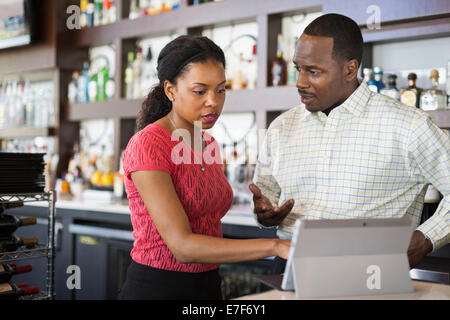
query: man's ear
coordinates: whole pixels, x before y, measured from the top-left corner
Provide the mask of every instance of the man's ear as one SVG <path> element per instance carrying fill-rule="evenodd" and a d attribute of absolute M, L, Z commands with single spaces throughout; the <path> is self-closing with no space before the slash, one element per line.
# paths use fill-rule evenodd
<path fill-rule="evenodd" d="M 343 73 L 344 80 L 348 82 L 352 82 L 357 78 L 359 65 L 357 60 L 355 59 L 351 59 L 344 64 Z"/>

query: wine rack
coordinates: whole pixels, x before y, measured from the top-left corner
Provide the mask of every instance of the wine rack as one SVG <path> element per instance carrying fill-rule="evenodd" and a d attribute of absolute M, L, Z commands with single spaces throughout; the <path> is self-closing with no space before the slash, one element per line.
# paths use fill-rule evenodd
<path fill-rule="evenodd" d="M 9 194 L 0 194 L 0 205 L 15 202 L 28 202 L 45 201 L 49 203 L 48 226 L 48 236 L 47 243 L 45 244 L 40 243 L 31 249 L 24 248 L 11 252 L 4 252 L 0 253 L 0 263 L 5 263 L 14 261 L 38 258 L 47 258 L 47 291 L 34 295 L 26 299 L 39 300 L 54 300 L 55 298 L 54 284 L 55 254 L 55 212 L 56 194 L 55 190 L 50 190 L 49 192 L 37 193 Z"/>

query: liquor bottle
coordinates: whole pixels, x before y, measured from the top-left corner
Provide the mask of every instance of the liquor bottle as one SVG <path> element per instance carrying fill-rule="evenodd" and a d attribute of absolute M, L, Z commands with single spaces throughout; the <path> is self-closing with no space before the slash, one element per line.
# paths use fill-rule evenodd
<path fill-rule="evenodd" d="M 149 45 L 147 52 L 147 54 L 144 61 L 142 69 L 141 82 L 142 93 L 146 95 L 148 94 L 152 86 L 159 81 L 157 76 L 156 69 L 153 64 L 152 62 L 153 58 L 152 50 L 150 46 Z"/>
<path fill-rule="evenodd" d="M 113 192 L 115 197 L 119 199 L 123 199 L 124 197 L 125 190 L 124 183 L 124 177 L 122 173 L 118 172 L 116 172 L 115 174 L 114 172 L 114 177 Z"/>
<path fill-rule="evenodd" d="M 148 11 L 150 7 L 150 0 L 139 0 L 137 5 L 138 5 L 139 16 L 143 16 L 148 14 Z"/>
<path fill-rule="evenodd" d="M 142 49 L 143 48 L 139 47 L 137 49 L 136 58 L 133 62 L 132 69 L 133 67 L 133 75 L 134 79 L 133 88 L 133 98 L 136 99 L 141 98 L 142 94 L 141 84 L 142 76 L 142 70 L 144 62 L 143 61 Z"/>
<path fill-rule="evenodd" d="M 87 5 L 87 27 L 91 27 L 94 26 L 94 19 L 95 5 L 94 0 L 89 0 L 89 2 Z"/>
<path fill-rule="evenodd" d="M 77 102 L 77 94 L 78 88 L 77 90 L 77 85 L 79 74 L 79 72 L 75 71 L 72 75 L 72 79 L 68 87 L 68 99 L 71 104 L 72 102 L 72 104 Z"/>
<path fill-rule="evenodd" d="M 36 113 L 32 91 L 30 81 L 27 80 L 25 83 L 23 99 L 24 109 L 24 125 L 27 126 L 31 126 L 31 127 L 36 125 L 35 120 L 36 116 L 35 112 Z"/>
<path fill-rule="evenodd" d="M 170 0 L 170 1 L 172 4 L 172 10 L 176 10 L 179 9 L 180 5 L 180 0 Z"/>
<path fill-rule="evenodd" d="M 117 9 L 116 5 L 115 0 L 110 0 L 110 1 L 109 16 L 110 16 L 109 20 L 113 23 L 116 21 L 117 15 Z"/>
<path fill-rule="evenodd" d="M 5 81 L 0 88 L 0 128 L 4 128 L 7 127 L 8 119 L 7 107 L 6 98 L 6 87 L 7 85 Z"/>
<path fill-rule="evenodd" d="M 3 214 L 4 215 L 0 215 L 0 239 L 4 239 L 9 238 L 16 229 L 22 226 L 25 226 L 32 225 L 36 224 L 36 219 L 35 217 L 25 218 L 22 219 L 13 215 Z"/>
<path fill-rule="evenodd" d="M 88 0 L 80 0 L 80 20 L 79 18 L 80 27 L 83 28 L 87 26 L 88 19 L 87 14 L 87 10 Z"/>
<path fill-rule="evenodd" d="M 420 102 L 420 109 L 427 111 L 435 110 L 446 109 L 447 106 L 446 101 L 446 96 L 443 90 L 438 89 L 439 81 L 439 74 L 438 70 L 433 69 L 430 74 L 430 78 L 432 83 L 430 89 L 425 90 L 421 93 Z"/>
<path fill-rule="evenodd" d="M 0 252 L 8 252 L 15 251 L 19 248 L 23 246 L 26 246 L 27 248 L 31 248 L 38 244 L 38 239 L 36 238 L 29 238 L 19 237 L 14 235 L 10 237 L 9 238 L 0 240 Z"/>
<path fill-rule="evenodd" d="M 92 72 L 90 76 L 90 79 L 88 83 L 88 101 L 90 102 L 94 102 L 98 101 L 98 72 Z"/>
<path fill-rule="evenodd" d="M 400 101 L 404 104 L 410 106 L 419 108 L 420 106 L 420 96 L 422 89 L 417 87 L 416 86 L 417 75 L 414 73 L 409 73 L 408 76 L 408 87 L 404 88 L 400 90 Z"/>
<path fill-rule="evenodd" d="M 16 111 L 16 126 L 20 127 L 24 125 L 24 118 L 25 110 L 23 102 L 24 90 L 24 84 L 21 80 L 17 85 L 14 99 L 14 103 Z"/>
<path fill-rule="evenodd" d="M 0 284 L 0 300 L 18 300 L 20 297 L 39 293 L 40 291 L 39 287 L 34 287 L 22 286 L 16 285 L 12 283 L 4 283 Z"/>
<path fill-rule="evenodd" d="M 32 265 L 16 266 L 18 265 L 12 264 L 0 264 L 0 284 L 3 283 L 10 281 L 13 275 L 20 274 L 26 273 L 32 271 Z"/>
<path fill-rule="evenodd" d="M 129 52 L 128 55 L 128 64 L 125 71 L 125 95 L 126 99 L 133 99 L 134 74 L 133 67 L 134 56 L 134 52 Z"/>
<path fill-rule="evenodd" d="M 84 62 L 83 66 L 83 70 L 81 74 L 78 78 L 78 82 L 77 86 L 78 90 L 78 94 L 77 99 L 78 97 L 78 103 L 86 103 L 88 100 L 88 93 L 89 73 L 89 64 L 88 62 Z"/>
<path fill-rule="evenodd" d="M 22 201 L 14 201 L 16 202 L 1 203 L 0 206 L 0 214 L 2 214 L 5 210 L 15 208 L 24 206 Z"/>
<path fill-rule="evenodd" d="M 100 101 L 106 101 L 107 99 L 106 90 L 106 86 L 107 82 L 109 79 L 109 70 L 107 66 L 103 66 L 97 74 L 97 91 L 98 89 L 97 96 L 97 100 Z"/>
<path fill-rule="evenodd" d="M 173 0 L 163 0 L 162 3 L 162 9 L 163 13 L 165 11 L 169 11 L 173 10 Z"/>
<path fill-rule="evenodd" d="M 272 85 L 275 86 L 281 86 L 286 85 L 287 81 L 287 65 L 284 59 L 283 58 L 282 43 L 283 39 L 281 34 L 279 34 L 278 37 L 277 50 L 277 54 L 276 59 L 272 62 L 271 71 Z"/>
<path fill-rule="evenodd" d="M 111 100 L 114 98 L 115 92 L 115 82 L 114 80 L 110 75 L 109 78 L 106 83 L 105 88 L 106 101 L 107 100 Z"/>
<path fill-rule="evenodd" d="M 289 56 L 290 58 L 287 63 L 287 84 L 290 85 L 296 85 L 297 79 L 297 72 L 298 72 L 292 60 L 293 60 L 293 54 L 294 54 L 297 42 L 297 37 L 294 37 L 290 44 L 289 52 Z"/>
<path fill-rule="evenodd" d="M 233 77 L 232 90 L 238 90 L 243 89 L 247 87 L 247 82 L 245 79 L 243 72 L 244 66 L 244 62 L 243 53 L 240 53 L 239 58 L 239 63 L 234 73 Z"/>
<path fill-rule="evenodd" d="M 383 81 L 383 73 L 381 68 L 379 67 L 375 67 L 374 70 L 374 80 L 376 84 L 377 88 L 377 90 L 378 94 L 381 90 L 385 88 L 385 85 Z"/>
<path fill-rule="evenodd" d="M 102 7 L 102 25 L 109 24 L 112 22 L 111 19 L 111 13 L 110 13 L 112 2 L 111 4 L 111 0 L 103 0 Z"/>
<path fill-rule="evenodd" d="M 252 57 L 248 62 L 248 68 L 247 72 L 248 76 L 247 87 L 249 89 L 255 89 L 257 85 L 257 46 L 255 43 L 252 47 Z"/>
<path fill-rule="evenodd" d="M 158 14 L 162 11 L 163 5 L 162 0 L 150 0 L 150 6 L 147 12 L 148 15 L 153 15 Z"/>
<path fill-rule="evenodd" d="M 94 16 L 93 20 L 94 22 L 94 26 L 98 26 L 102 24 L 103 20 L 102 15 L 103 1 L 101 0 L 95 0 Z"/>
<path fill-rule="evenodd" d="M 129 15 L 129 19 L 132 20 L 138 18 L 140 16 L 139 7 L 137 1 L 138 0 L 131 0 L 130 5 Z"/>
<path fill-rule="evenodd" d="M 394 74 L 389 74 L 388 77 L 388 84 L 387 88 L 382 89 L 381 88 L 380 93 L 393 98 L 397 100 L 400 100 L 400 96 L 399 91 L 396 86 L 396 82 L 397 76 Z"/>

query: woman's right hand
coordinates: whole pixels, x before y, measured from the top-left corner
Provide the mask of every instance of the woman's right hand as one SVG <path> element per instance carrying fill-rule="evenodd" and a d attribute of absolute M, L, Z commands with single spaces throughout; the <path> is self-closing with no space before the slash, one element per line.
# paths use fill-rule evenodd
<path fill-rule="evenodd" d="M 291 244 L 291 240 L 277 239 L 276 240 L 276 255 L 286 260 L 288 259 Z"/>

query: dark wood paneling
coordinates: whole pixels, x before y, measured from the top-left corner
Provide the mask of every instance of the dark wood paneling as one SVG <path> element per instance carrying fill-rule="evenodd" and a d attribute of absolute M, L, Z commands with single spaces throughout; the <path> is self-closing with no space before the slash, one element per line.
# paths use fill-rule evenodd
<path fill-rule="evenodd" d="M 365 43 L 378 42 L 395 42 L 407 40 L 424 39 L 428 38 L 445 37 L 450 35 L 450 14 L 449 12 L 448 17 L 418 21 L 400 23 L 382 26 L 382 28 L 378 30 L 370 30 L 366 28 L 362 28 L 363 38 Z"/>
<path fill-rule="evenodd" d="M 294 86 L 281 86 L 279 87 L 271 87 L 259 88 L 252 90 L 244 90 L 228 91 L 224 108 L 224 112 L 238 112 L 253 111 L 258 109 L 267 110 L 287 110 L 300 104 L 300 99 L 297 90 Z M 69 111 L 69 121 L 76 121 L 103 118 L 120 118 L 131 119 L 136 117 L 142 105 L 143 99 L 130 100 L 122 99 L 110 101 L 68 105 L 67 107 Z"/>
<path fill-rule="evenodd" d="M 318 0 L 307 0 L 303 1 L 289 0 L 267 1 L 262 6 L 260 0 L 227 0 L 222 2 L 215 2 L 197 6 L 182 7 L 178 10 L 166 12 L 156 15 L 146 16 L 133 20 L 125 19 L 113 24 L 91 28 L 85 28 L 80 30 L 68 31 L 67 36 L 70 42 L 75 46 L 86 46 L 99 45 L 111 43 L 118 38 L 136 38 L 167 33 L 176 30 L 212 25 L 227 22 L 237 21 L 250 18 L 253 19 L 259 15 L 268 14 L 277 14 L 281 12 L 303 10 L 307 12 L 320 10 L 322 1 Z"/>
<path fill-rule="evenodd" d="M 275 60 L 277 52 L 278 34 L 282 33 L 282 28 L 281 24 L 282 16 L 278 14 L 276 15 L 272 15 L 268 17 L 267 43 L 267 81 L 266 86 L 270 86 L 272 81 L 271 72 L 271 62 Z"/>

